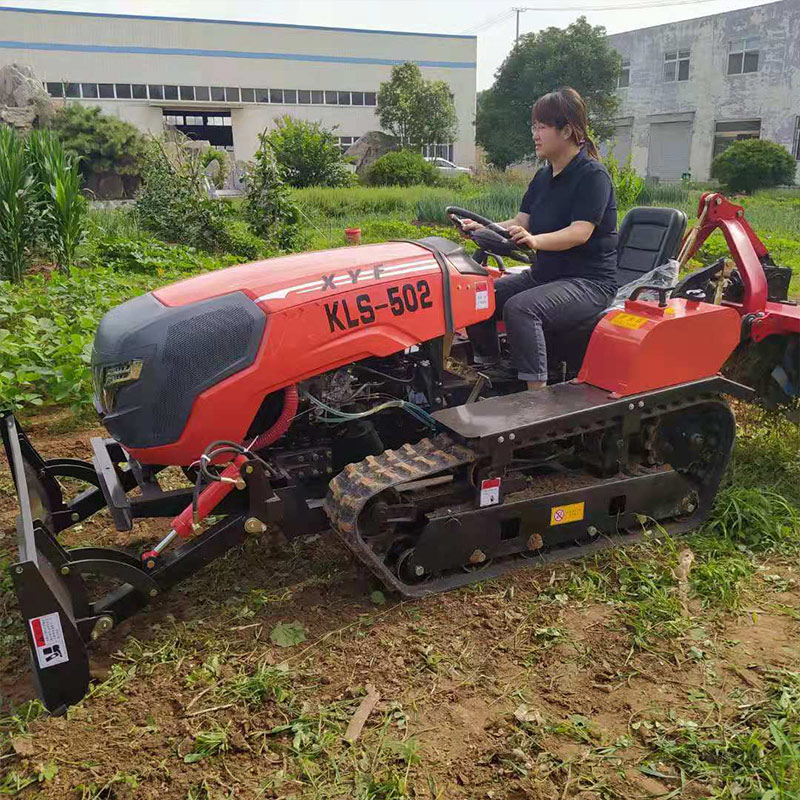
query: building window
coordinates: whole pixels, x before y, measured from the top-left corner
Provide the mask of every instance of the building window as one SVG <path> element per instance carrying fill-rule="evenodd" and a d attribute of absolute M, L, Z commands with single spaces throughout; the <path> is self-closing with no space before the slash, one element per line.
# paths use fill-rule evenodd
<path fill-rule="evenodd" d="M 713 156 L 716 157 L 735 141 L 756 138 L 760 138 L 760 120 L 743 120 L 728 122 L 717 122 L 715 128 L 715 134 L 713 152 Z"/>
<path fill-rule="evenodd" d="M 148 85 L 149 95 L 150 100 L 164 100 L 163 87 L 159 85 Z"/>
<path fill-rule="evenodd" d="M 239 88 L 235 87 L 225 87 L 225 97 L 227 102 L 240 102 L 240 93 Z"/>
<path fill-rule="evenodd" d="M 351 145 L 357 141 L 361 137 L 355 136 L 342 136 L 337 138 L 337 143 L 343 155 Z"/>
<path fill-rule="evenodd" d="M 119 99 L 129 99 L 132 97 L 131 84 L 115 84 L 116 98 Z"/>
<path fill-rule="evenodd" d="M 325 104 L 332 104 L 334 105 L 338 104 L 338 91 L 325 91 Z"/>
<path fill-rule="evenodd" d="M 147 85 L 141 84 L 133 84 L 131 87 L 132 98 L 137 99 L 147 99 L 148 96 Z"/>
<path fill-rule="evenodd" d="M 191 101 L 195 100 L 195 86 L 180 86 L 179 89 L 180 95 L 180 99 L 186 101 Z"/>
<path fill-rule="evenodd" d="M 690 50 L 681 50 L 679 51 L 669 51 L 665 53 L 664 60 L 664 82 L 685 81 L 689 79 Z"/>
<path fill-rule="evenodd" d="M 74 83 L 65 83 L 65 96 L 68 98 L 81 98 L 80 84 Z"/>
<path fill-rule="evenodd" d="M 365 100 L 364 105 L 369 106 L 377 106 L 377 96 L 375 92 L 365 92 L 364 95 Z"/>
<path fill-rule="evenodd" d="M 338 91 L 338 105 L 348 106 L 351 105 L 351 92 Z"/>
<path fill-rule="evenodd" d="M 311 94 L 310 90 L 298 90 L 298 104 L 311 104 Z"/>
<path fill-rule="evenodd" d="M 185 126 L 204 126 L 203 117 L 198 115 L 185 115 Z"/>
<path fill-rule="evenodd" d="M 98 89 L 97 84 L 93 83 L 81 83 L 82 98 L 98 98 Z"/>
<path fill-rule="evenodd" d="M 797 116 L 796 119 L 794 137 L 794 154 L 796 159 L 800 161 L 800 116 Z"/>
<path fill-rule="evenodd" d="M 224 101 L 225 97 L 225 91 L 223 87 L 215 87 L 210 87 L 211 96 L 211 100 L 216 102 L 219 101 Z"/>
<path fill-rule="evenodd" d="M 357 106 L 364 106 L 364 92 L 359 92 L 353 91 L 355 92 L 351 92 L 352 105 Z"/>
<path fill-rule="evenodd" d="M 173 126 L 184 125 L 184 117 L 185 116 L 181 115 L 168 114 L 164 116 L 164 121 L 166 125 Z"/>
<path fill-rule="evenodd" d="M 209 87 L 205 86 L 194 86 L 195 94 L 195 101 L 208 101 L 210 97 Z"/>
<path fill-rule="evenodd" d="M 246 102 L 251 103 L 255 102 L 255 90 L 252 88 L 241 88 L 241 96 L 242 102 Z"/>
<path fill-rule="evenodd" d="M 64 97 L 64 87 L 62 83 L 48 82 L 46 86 L 48 93 L 53 97 Z"/>
<path fill-rule="evenodd" d="M 98 84 L 99 93 L 99 97 L 105 99 L 115 99 L 114 84 Z"/>
<path fill-rule="evenodd" d="M 734 41 L 729 44 L 728 66 L 727 71 L 727 75 L 757 72 L 759 65 L 759 53 L 760 41 L 758 37 L 750 37 L 745 39 L 741 39 Z"/>
<path fill-rule="evenodd" d="M 283 89 L 271 89 L 269 94 L 271 103 L 283 103 Z"/>
<path fill-rule="evenodd" d="M 624 88 L 629 86 L 630 82 L 630 59 L 626 59 L 622 61 L 621 70 L 617 80 L 617 88 Z"/>
<path fill-rule="evenodd" d="M 297 90 L 284 90 L 284 103 L 289 104 L 297 104 Z"/>
<path fill-rule="evenodd" d="M 313 99 L 311 100 L 312 104 L 324 104 L 324 92 L 322 91 L 312 90 L 311 94 Z"/>
<path fill-rule="evenodd" d="M 178 100 L 178 87 L 175 85 L 164 85 L 164 99 L 171 100 Z"/>
<path fill-rule="evenodd" d="M 432 144 L 424 145 L 422 149 L 422 154 L 427 158 L 443 159 L 452 162 L 453 160 L 453 154 L 454 146 L 452 142 L 448 144 Z M 447 166 L 446 164 L 438 165 L 436 166 Z"/>

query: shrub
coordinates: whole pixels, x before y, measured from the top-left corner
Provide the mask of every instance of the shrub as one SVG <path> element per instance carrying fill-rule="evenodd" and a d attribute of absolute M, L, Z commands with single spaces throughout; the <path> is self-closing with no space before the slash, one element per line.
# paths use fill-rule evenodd
<path fill-rule="evenodd" d="M 61 269 L 68 269 L 74 261 L 77 248 L 84 238 L 86 229 L 87 202 L 81 191 L 81 177 L 78 165 L 79 159 L 65 150 L 59 139 L 48 130 L 32 131 L 26 141 L 26 157 L 30 163 L 37 202 L 37 238 L 52 255 Z"/>
<path fill-rule="evenodd" d="M 30 167 L 26 161 L 23 143 L 12 128 L 0 125 L 0 279 L 8 280 L 13 283 L 20 282 L 26 267 L 26 259 L 35 227 L 30 209 L 32 199 L 32 179 Z"/>
<path fill-rule="evenodd" d="M 602 161 L 609 173 L 614 189 L 617 204 L 619 208 L 630 208 L 635 205 L 644 187 L 644 179 L 637 175 L 632 166 L 631 153 L 622 164 L 616 158 L 612 147 Z"/>
<path fill-rule="evenodd" d="M 223 250 L 226 238 L 225 225 L 225 206 L 207 197 L 201 160 L 197 152 L 186 148 L 182 137 L 173 135 L 169 139 L 153 140 L 145 148 L 142 163 L 142 185 L 136 206 L 142 226 L 166 241 L 188 244 L 210 250 Z"/>
<path fill-rule="evenodd" d="M 367 171 L 367 184 L 374 185 L 404 186 L 421 185 L 435 185 L 439 183 L 439 176 L 437 168 L 419 153 L 408 150 L 401 150 L 387 153 L 375 161 Z"/>
<path fill-rule="evenodd" d="M 98 107 L 88 107 L 77 104 L 70 104 L 58 112 L 49 125 L 64 145 L 65 149 L 81 159 L 80 168 L 85 180 L 89 183 L 93 176 L 108 173 L 135 176 L 139 175 L 145 151 L 145 141 L 141 134 L 134 126 L 115 117 L 104 115 Z"/>
<path fill-rule="evenodd" d="M 711 172 L 712 176 L 722 182 L 729 191 L 752 193 L 755 189 L 782 185 L 792 185 L 794 181 L 796 162 L 789 152 L 782 146 L 764 139 L 748 139 L 735 142 L 713 159 Z"/>
<path fill-rule="evenodd" d="M 297 120 L 286 115 L 276 120 L 276 127 L 261 134 L 261 141 L 270 144 L 278 164 L 282 168 L 284 179 L 292 186 L 298 188 L 313 186 L 347 186 L 351 181 L 351 174 L 347 167 L 347 163 L 338 146 L 332 132 L 322 127 L 319 123 Z"/>
<path fill-rule="evenodd" d="M 290 249 L 297 243 L 299 235 L 299 212 L 283 179 L 282 171 L 277 162 L 272 148 L 262 133 L 259 148 L 256 153 L 254 161 L 249 165 L 245 177 L 247 195 L 244 207 L 245 216 L 253 231 L 264 239 L 269 245 L 283 249 Z"/>

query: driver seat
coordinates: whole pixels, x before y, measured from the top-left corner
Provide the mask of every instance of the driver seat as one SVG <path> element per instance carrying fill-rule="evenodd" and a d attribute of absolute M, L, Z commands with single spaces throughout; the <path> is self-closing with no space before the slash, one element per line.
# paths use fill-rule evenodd
<path fill-rule="evenodd" d="M 648 272 L 676 257 L 687 225 L 687 216 L 681 211 L 673 208 L 653 207 L 635 207 L 626 214 L 619 229 L 618 243 L 617 284 L 620 288 L 640 279 Z M 548 362 L 551 382 L 570 380 L 578 374 L 593 331 L 600 320 L 608 312 L 607 308 L 591 321 L 564 334 L 547 337 Z"/>

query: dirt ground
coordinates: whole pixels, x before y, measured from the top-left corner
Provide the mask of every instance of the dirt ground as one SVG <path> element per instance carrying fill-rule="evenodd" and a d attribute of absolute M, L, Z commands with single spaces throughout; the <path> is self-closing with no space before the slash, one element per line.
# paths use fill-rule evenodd
<path fill-rule="evenodd" d="M 609 554 L 589 563 L 520 570 L 508 577 L 413 603 L 385 597 L 330 535 L 276 549 L 256 537 L 160 599 L 152 607 L 103 637 L 91 651 L 95 680 L 91 694 L 65 717 L 35 716 L 27 649 L 11 592 L 0 594 L 0 692 L 5 738 L 0 740 L 0 792 L 47 798 L 399 798 L 408 797 L 503 800 L 585 798 L 707 797 L 722 785 L 720 776 L 694 777 L 663 757 L 663 737 L 677 725 L 699 732 L 736 719 L 746 705 L 761 702 L 774 671 L 797 671 L 800 665 L 800 586 L 792 559 L 761 562 L 738 610 L 709 609 L 689 595 L 678 634 L 637 642 L 627 618 L 628 604 L 583 590 L 595 575 L 619 566 Z M 163 533 L 163 523 L 138 527 L 136 537 L 119 540 L 104 513 L 67 534 L 66 544 L 93 541 L 142 549 Z M 43 426 L 30 429 L 31 438 L 45 455 L 88 457 L 90 437 L 101 429 L 54 434 Z M 13 559 L 15 504 L 9 473 L 0 471 L 0 558 Z M 381 695 L 357 742 L 348 745 L 342 735 L 370 685 Z M 290 647 L 278 647 L 270 637 L 278 623 L 298 623 L 305 639 Z M 629 549 L 630 559 L 650 557 L 649 544 Z M 669 598 L 681 594 L 677 578 Z"/>

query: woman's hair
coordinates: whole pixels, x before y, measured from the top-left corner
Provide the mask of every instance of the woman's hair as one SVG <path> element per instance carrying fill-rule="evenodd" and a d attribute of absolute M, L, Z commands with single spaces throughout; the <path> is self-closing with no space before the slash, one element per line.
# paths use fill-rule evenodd
<path fill-rule="evenodd" d="M 585 104 L 579 93 L 570 87 L 563 87 L 555 91 L 547 94 L 539 98 L 533 106 L 532 115 L 532 121 L 562 129 L 569 124 L 573 132 L 570 140 L 579 146 L 584 147 L 588 156 L 595 159 L 600 159 L 595 143 L 588 136 L 588 117 Z"/>

